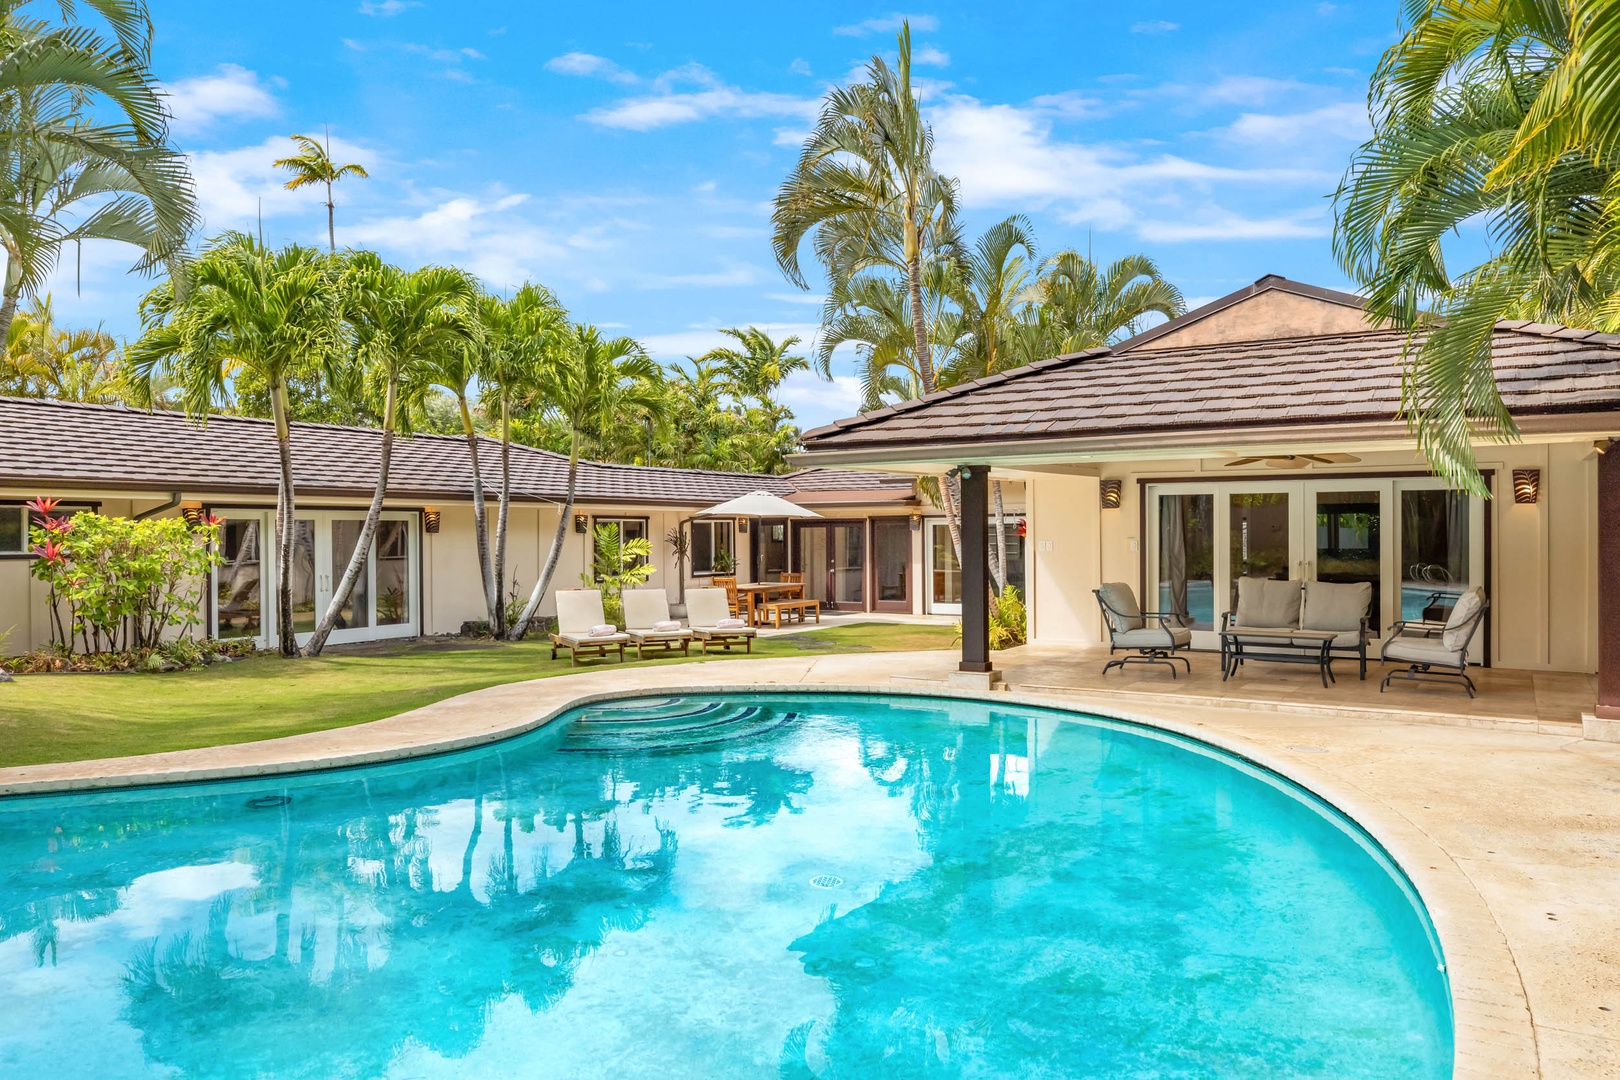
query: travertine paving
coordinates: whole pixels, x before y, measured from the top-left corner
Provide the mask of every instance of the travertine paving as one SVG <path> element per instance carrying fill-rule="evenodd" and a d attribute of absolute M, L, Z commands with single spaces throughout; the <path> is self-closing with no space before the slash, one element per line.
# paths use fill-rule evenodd
<path fill-rule="evenodd" d="M 1000 656 L 1014 692 L 997 696 L 1151 722 L 1233 750 L 1304 783 L 1363 823 L 1406 868 L 1430 909 L 1447 955 L 1457 1021 L 1457 1077 L 1620 1077 L 1620 744 L 1583 741 L 1564 715 L 1583 687 L 1499 672 L 1499 697 L 1467 712 L 1466 697 L 1371 695 L 1359 684 L 1338 700 L 1328 691 L 1302 697 L 1284 676 L 1268 697 L 1261 676 L 1248 673 L 1240 693 L 1200 693 L 1207 684 L 1182 680 L 1165 693 L 1133 675 L 1130 683 L 1092 684 L 1079 654 L 1022 649 Z M 370 724 L 264 742 L 139 757 L 0 770 L 0 795 L 260 774 L 377 761 L 474 745 L 536 727 L 581 700 L 636 692 L 797 685 L 961 695 L 944 687 L 955 656 L 934 652 L 758 660 L 736 659 L 661 668 L 620 669 L 613 663 L 571 675 L 486 689 Z"/>

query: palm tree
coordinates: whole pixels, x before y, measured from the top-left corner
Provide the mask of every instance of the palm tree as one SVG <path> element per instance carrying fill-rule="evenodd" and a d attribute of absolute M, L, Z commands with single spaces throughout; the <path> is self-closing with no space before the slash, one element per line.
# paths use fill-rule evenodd
<path fill-rule="evenodd" d="M 273 166 L 291 171 L 294 176 L 284 184 L 286 189 L 295 190 L 305 186 L 324 184 L 326 189 L 329 231 L 329 250 L 335 254 L 335 205 L 333 195 L 333 184 L 348 175 L 369 178 L 367 171 L 357 163 L 337 165 L 330 156 L 329 133 L 324 146 L 309 136 L 295 134 L 290 137 L 301 147 L 301 153 L 276 160 Z"/>
<path fill-rule="evenodd" d="M 734 397 L 753 397 L 765 404 L 773 403 L 773 395 L 788 375 L 796 371 L 809 371 L 809 361 L 802 356 L 791 354 L 789 350 L 801 340 L 797 335 L 789 335 L 778 343 L 766 332 L 752 325 L 746 328 L 724 328 L 719 332 L 736 340 L 739 347 L 724 346 L 713 349 L 698 358 L 698 362 L 710 361 L 720 364 L 726 373 Z"/>
<path fill-rule="evenodd" d="M 531 394 L 551 353 L 562 339 L 568 336 L 567 314 L 547 288 L 527 282 L 509 299 L 486 295 L 478 305 L 482 344 L 478 370 L 485 412 L 499 417 L 501 487 L 494 546 L 493 567 L 496 601 L 491 631 L 499 638 L 507 633 L 505 604 L 501 600 L 505 586 L 506 553 L 511 491 L 510 448 L 513 440 L 513 407 Z"/>
<path fill-rule="evenodd" d="M 407 272 L 388 264 L 372 251 L 350 255 L 343 277 L 345 316 L 354 333 L 356 368 L 381 402 L 381 439 L 377 480 L 362 530 L 326 610 L 305 647 L 305 656 L 318 656 L 352 594 L 357 578 L 367 565 L 385 497 L 393 443 L 402 414 L 413 402 L 400 403 L 402 383 L 418 397 L 425 384 L 418 367 L 438 352 L 466 350 L 477 329 L 467 310 L 480 291 L 472 277 L 463 270 L 430 266 Z"/>
<path fill-rule="evenodd" d="M 1142 320 L 1151 313 L 1173 318 L 1185 313 L 1185 302 L 1178 288 L 1164 279 L 1155 261 L 1143 254 L 1127 255 L 1100 269 L 1089 255 L 1070 249 L 1051 255 L 1027 296 L 1031 303 L 1010 333 L 1008 343 L 1017 355 L 1003 358 L 998 366 L 1003 370 L 1040 359 L 1100 347 L 1134 335 L 1142 329 Z"/>
<path fill-rule="evenodd" d="M 581 440 L 616 423 L 624 423 L 656 408 L 661 400 L 662 371 L 631 337 L 604 339 L 595 326 L 579 325 L 543 362 L 530 392 L 541 407 L 563 418 L 570 428 L 571 438 L 565 502 L 559 512 L 557 528 L 545 566 L 518 621 L 507 631 L 510 640 L 520 640 L 539 606 L 559 560 L 570 522 L 576 487 Z"/>
<path fill-rule="evenodd" d="M 1614 328 L 1620 289 L 1620 215 L 1617 184 L 1616 34 L 1620 34 L 1620 8 L 1610 0 L 1575 0 L 1566 4 L 1528 4 L 1518 0 L 1496 0 L 1472 5 L 1411 5 L 1411 22 L 1375 69 L 1368 93 L 1374 133 L 1357 152 L 1335 196 L 1335 251 L 1342 265 L 1365 289 L 1370 317 L 1410 330 L 1402 408 L 1433 470 L 1459 488 L 1488 496 L 1472 447 L 1476 439 L 1512 440 L 1518 433 L 1496 386 L 1492 349 L 1496 321 L 1506 316 Z M 1465 225 L 1482 226 L 1491 248 L 1485 261 L 1454 274 L 1445 262 L 1444 240 Z"/>
<path fill-rule="evenodd" d="M 68 331 L 55 326 L 52 302 L 48 294 L 31 308 L 22 310 L 10 324 L 5 347 L 5 369 L 0 371 L 0 394 L 95 403 L 123 401 L 129 392 L 121 375 L 117 339 L 99 328 Z"/>
<path fill-rule="evenodd" d="M 27 0 L 0 0 L 0 123 L 7 135 L 0 143 L 0 236 L 7 258 L 4 298 L 0 305 L 0 336 L 4 336 L 21 294 L 32 293 L 49 277 L 64 244 L 93 238 L 128 242 L 144 249 L 135 269 L 144 272 L 166 263 L 172 271 L 197 220 L 191 182 L 183 157 L 167 146 L 166 111 L 148 69 L 151 27 L 144 3 L 127 0 L 88 0 L 85 5 L 101 15 L 115 37 L 111 43 L 89 27 L 75 24 L 76 5 L 61 3 L 61 24 L 22 13 Z M 98 122 L 84 113 L 91 99 L 110 104 L 117 122 Z M 84 215 L 75 222 L 66 221 L 76 211 Z"/>
<path fill-rule="evenodd" d="M 232 379 L 240 372 L 253 372 L 269 386 L 280 468 L 277 502 L 277 617 L 280 651 L 286 657 L 299 655 L 294 633 L 291 591 L 294 514 L 294 486 L 287 390 L 289 375 L 311 364 L 330 365 L 345 349 L 339 288 L 329 257 L 297 244 L 273 251 L 249 235 L 229 232 L 185 269 L 181 283 L 172 278 L 148 293 L 141 303 L 142 337 L 126 350 L 126 364 L 136 391 L 149 399 L 153 375 L 166 374 L 178 385 L 184 410 L 205 422 L 212 408 L 227 397 Z"/>
<path fill-rule="evenodd" d="M 990 227 L 964 256 L 951 292 L 961 313 L 962 349 L 965 370 L 961 374 L 980 378 L 1016 365 L 1013 353 L 1006 340 L 1013 335 L 1020 306 L 1027 301 L 1031 266 L 1036 258 L 1037 248 L 1032 225 L 1024 215 L 1013 215 Z"/>

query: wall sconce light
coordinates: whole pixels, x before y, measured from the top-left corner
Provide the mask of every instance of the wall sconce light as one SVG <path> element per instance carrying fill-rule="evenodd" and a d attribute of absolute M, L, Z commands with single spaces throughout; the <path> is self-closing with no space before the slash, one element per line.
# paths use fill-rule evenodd
<path fill-rule="evenodd" d="M 1106 509 L 1118 509 L 1122 506 L 1123 490 L 1123 481 L 1118 479 L 1106 479 L 1101 481 L 1100 488 L 1101 508 Z"/>
<path fill-rule="evenodd" d="M 739 518 L 735 520 L 738 534 L 747 534 L 749 530 L 748 518 Z"/>
<path fill-rule="evenodd" d="M 911 532 L 920 532 L 923 524 L 923 518 L 921 514 L 912 514 L 909 519 Z"/>
<path fill-rule="evenodd" d="M 573 519 L 574 525 L 574 532 L 584 534 L 588 532 L 588 519 L 587 515 L 581 514 L 575 514 Z"/>
<path fill-rule="evenodd" d="M 180 506 L 180 514 L 188 526 L 194 528 L 202 524 L 204 517 L 204 512 L 201 504 L 190 503 Z"/>
<path fill-rule="evenodd" d="M 425 533 L 436 534 L 440 531 L 441 519 L 441 511 L 434 508 L 428 507 L 423 509 L 423 525 Z"/>
<path fill-rule="evenodd" d="M 1514 469 L 1513 474 L 1513 491 L 1515 504 L 1534 504 L 1538 503 L 1539 493 L 1540 473 L 1539 469 Z"/>

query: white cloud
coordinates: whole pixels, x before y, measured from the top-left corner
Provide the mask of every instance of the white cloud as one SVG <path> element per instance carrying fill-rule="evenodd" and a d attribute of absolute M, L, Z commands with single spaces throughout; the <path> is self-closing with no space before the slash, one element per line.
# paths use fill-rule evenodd
<path fill-rule="evenodd" d="M 603 78 L 616 83 L 631 84 L 638 81 L 638 77 L 609 59 L 584 52 L 570 52 L 553 58 L 544 65 L 545 69 L 554 73 L 573 76 Z"/>
<path fill-rule="evenodd" d="M 569 260 L 569 243 L 512 211 L 530 201 L 525 193 L 497 193 L 486 197 L 452 194 L 418 214 L 373 219 L 339 229 L 341 245 L 381 247 L 422 262 L 452 261 L 470 270 L 496 288 L 512 287 L 540 275 L 542 269 Z"/>
<path fill-rule="evenodd" d="M 695 63 L 660 75 L 654 82 L 655 93 L 633 97 L 586 113 L 581 119 L 603 126 L 642 131 L 721 116 L 732 116 L 744 118 L 783 117 L 808 120 L 814 116 L 818 107 L 818 100 L 777 93 L 747 91 L 723 83 L 708 69 Z M 678 90 L 683 86 L 697 86 L 697 90 Z"/>
<path fill-rule="evenodd" d="M 1366 104 L 1357 102 L 1342 102 L 1299 113 L 1274 115 L 1270 114 L 1245 113 L 1221 132 L 1226 138 L 1239 143 L 1271 146 L 1298 142 L 1331 140 L 1361 142 L 1371 133 Z"/>
<path fill-rule="evenodd" d="M 1163 20 L 1149 20 L 1135 23 L 1129 28 L 1132 33 L 1145 34 L 1157 34 L 1175 31 L 1179 29 L 1179 24 Z"/>
<path fill-rule="evenodd" d="M 736 263 L 723 270 L 704 273 L 686 273 L 666 275 L 644 275 L 639 280 L 640 286 L 650 289 L 685 288 L 690 287 L 710 288 L 739 287 L 753 284 L 759 280 L 759 270 L 750 264 Z"/>
<path fill-rule="evenodd" d="M 408 9 L 422 6 L 419 0 L 362 0 L 358 9 L 359 13 L 370 16 L 392 17 L 400 14 Z"/>
<path fill-rule="evenodd" d="M 789 127 L 779 127 L 774 130 L 772 145 L 801 147 L 811 134 L 809 129 Z"/>
<path fill-rule="evenodd" d="M 1228 76 L 1220 79 L 1210 86 L 1195 88 L 1189 93 L 1206 103 L 1244 105 L 1260 105 L 1281 97 L 1293 97 L 1312 88 L 1295 80 L 1286 80 L 1257 76 Z M 1173 91 L 1184 91 L 1188 88 L 1172 87 Z"/>
<path fill-rule="evenodd" d="M 687 327 L 683 330 L 637 337 L 651 356 L 664 361 L 676 360 L 691 356 L 698 356 L 716 347 L 735 342 L 719 333 L 719 326 L 733 324 L 706 324 Z M 808 350 L 819 326 L 813 323 L 751 323 L 777 340 L 787 336 L 797 336 L 802 340 L 797 350 Z"/>
<path fill-rule="evenodd" d="M 948 53 L 931 45 L 924 45 L 914 50 L 913 59 L 914 64 L 942 67 L 948 66 L 950 62 L 950 57 Z"/>
<path fill-rule="evenodd" d="M 255 72 L 234 64 L 219 65 L 213 74 L 187 78 L 163 85 L 176 132 L 188 133 L 204 130 L 219 120 L 236 120 L 275 117 L 279 112 L 279 104 Z"/>
<path fill-rule="evenodd" d="M 873 33 L 891 33 L 899 31 L 903 23 L 909 22 L 911 29 L 918 32 L 930 32 L 938 30 L 939 20 L 935 16 L 918 14 L 908 15 L 896 13 L 887 16 L 868 19 L 858 23 L 835 27 L 833 33 L 840 36 L 863 37 Z"/>
<path fill-rule="evenodd" d="M 814 305 L 819 306 L 825 303 L 826 296 L 813 293 L 768 293 L 765 298 L 780 302 L 794 304 Z"/>
<path fill-rule="evenodd" d="M 1215 207 L 1192 221 L 1141 221 L 1136 224 L 1136 233 L 1145 240 L 1152 242 L 1169 242 L 1292 239 L 1323 237 L 1331 235 L 1331 223 L 1323 211 L 1307 211 L 1294 214 L 1250 219 Z"/>
<path fill-rule="evenodd" d="M 809 77 L 812 73 L 811 65 L 805 60 L 801 58 L 796 58 L 790 65 L 790 69 L 793 73 Z"/>
<path fill-rule="evenodd" d="M 834 375 L 830 383 L 811 373 L 794 372 L 785 379 L 778 393 L 779 400 L 793 410 L 801 426 L 808 427 L 835 419 L 853 416 L 858 413 L 862 395 L 860 381 L 852 375 Z"/>
<path fill-rule="evenodd" d="M 301 212 L 313 206 L 322 196 L 311 187 L 291 192 L 284 187 L 288 175 L 272 165 L 275 160 L 297 154 L 298 148 L 289 137 L 275 136 L 255 145 L 220 151 L 200 151 L 188 155 L 207 235 L 230 228 L 251 228 L 262 208 L 265 217 Z M 333 138 L 330 151 L 335 160 L 358 163 L 373 172 L 380 157 L 374 150 Z"/>

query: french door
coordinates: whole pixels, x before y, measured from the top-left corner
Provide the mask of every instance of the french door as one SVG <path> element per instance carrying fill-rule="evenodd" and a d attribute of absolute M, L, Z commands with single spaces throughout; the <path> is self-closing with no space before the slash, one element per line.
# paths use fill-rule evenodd
<path fill-rule="evenodd" d="M 365 562 L 328 640 L 339 643 L 414 636 L 420 631 L 419 540 L 414 513 L 383 512 Z M 250 637 L 267 647 L 278 635 L 276 620 L 276 557 L 273 511 L 257 510 L 221 510 L 221 565 L 214 571 L 214 600 L 211 631 L 219 638 Z M 298 509 L 294 518 L 292 563 L 290 579 L 294 630 L 300 642 L 306 641 L 325 612 L 363 531 L 364 513 Z"/>
<path fill-rule="evenodd" d="M 865 523 L 819 523 L 795 522 L 794 562 L 804 576 L 805 597 L 820 601 L 824 607 L 845 610 L 867 610 Z"/>
<path fill-rule="evenodd" d="M 1484 581 L 1484 501 L 1450 490 L 1436 477 L 1342 478 L 1149 485 L 1148 497 L 1148 608 L 1187 615 L 1197 648 L 1217 648 L 1221 615 L 1236 608 L 1237 582 L 1242 578 L 1368 583 L 1372 586 L 1371 623 L 1376 638 L 1395 620 L 1444 620 L 1461 592 Z M 1475 660 L 1483 657 L 1483 635 L 1474 638 Z"/>

